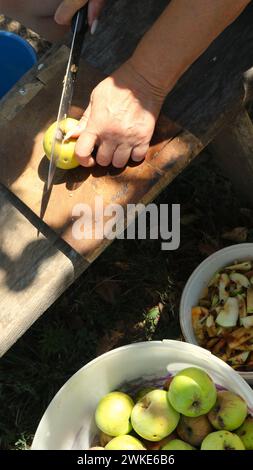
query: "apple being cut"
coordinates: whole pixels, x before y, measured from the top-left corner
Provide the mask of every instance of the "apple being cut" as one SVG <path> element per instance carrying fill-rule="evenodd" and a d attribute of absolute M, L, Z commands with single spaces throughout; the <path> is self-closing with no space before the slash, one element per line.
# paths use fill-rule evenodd
<path fill-rule="evenodd" d="M 202 369 L 194 367 L 189 367 L 177 373 L 174 377 L 169 387 L 168 394 L 169 401 L 174 409 L 185 416 L 192 417 L 197 417 L 208 413 L 215 403 L 217 394 L 216 388 L 214 383 L 207 373 Z"/>
<path fill-rule="evenodd" d="M 128 435 L 124 435 L 113 438 L 105 447 L 106 450 L 146 450 L 143 444 L 136 438 L 132 436 Z"/>
<path fill-rule="evenodd" d="M 62 143 L 56 140 L 54 152 L 56 159 L 56 166 L 61 169 L 66 170 L 75 168 L 80 165 L 75 155 L 75 151 L 76 139 L 72 138 Z M 53 142 L 55 134 L 57 127 L 57 121 L 48 128 L 44 136 L 43 145 L 46 156 L 50 161 L 52 150 Z M 59 137 L 64 136 L 74 127 L 78 124 L 77 119 L 67 118 L 62 120 L 60 124 L 60 132 L 62 133 Z"/>
<path fill-rule="evenodd" d="M 239 396 L 229 391 L 219 391 L 217 395 L 217 399 L 215 405 L 209 413 L 208 418 L 215 429 L 224 429 L 230 431 L 232 431 L 240 427 L 246 418 L 247 414 L 247 405 L 245 401 Z"/>
<path fill-rule="evenodd" d="M 193 446 L 200 446 L 203 440 L 207 435 L 213 431 L 213 429 L 206 415 L 203 415 L 195 418 L 193 417 L 187 417 L 182 415 L 180 419 L 179 423 L 177 427 L 177 432 L 180 438 Z"/>
<path fill-rule="evenodd" d="M 246 419 L 242 425 L 237 431 L 236 429 L 236 434 L 239 436 L 243 443 L 247 451 L 248 450 L 253 450 L 253 417 L 250 416 L 246 418 Z"/>
<path fill-rule="evenodd" d="M 216 431 L 209 434 L 203 441 L 201 446 L 201 450 L 245 450 L 243 443 L 239 437 L 235 434 L 228 431 Z"/>
<path fill-rule="evenodd" d="M 95 414 L 95 420 L 98 427 L 102 432 L 110 436 L 117 436 L 127 434 L 131 431 L 132 428 L 130 420 L 131 414 L 134 404 L 133 400 L 126 394 L 118 391 L 114 391 L 104 396 L 100 401 L 97 407 Z"/>
<path fill-rule="evenodd" d="M 131 418 L 132 426 L 136 433 L 146 440 L 155 441 L 159 441 L 161 440 L 173 432 L 177 425 L 180 417 L 179 413 L 172 407 L 167 398 L 167 392 L 163 390 L 158 389 L 152 391 L 147 394 L 140 400 L 136 403 L 132 411 Z"/>

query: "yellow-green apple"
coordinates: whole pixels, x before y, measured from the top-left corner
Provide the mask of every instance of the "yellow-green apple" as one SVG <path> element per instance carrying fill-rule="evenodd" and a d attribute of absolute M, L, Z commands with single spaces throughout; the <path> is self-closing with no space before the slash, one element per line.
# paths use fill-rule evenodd
<path fill-rule="evenodd" d="M 239 437 L 235 434 L 225 430 L 216 431 L 209 434 L 203 441 L 201 446 L 201 450 L 245 450 L 244 444 Z"/>
<path fill-rule="evenodd" d="M 169 443 L 162 447 L 162 450 L 196 450 L 195 448 L 186 442 L 182 440 L 178 439 L 173 439 L 175 440 L 171 440 Z"/>
<path fill-rule="evenodd" d="M 161 440 L 173 432 L 177 425 L 180 417 L 179 413 L 175 410 L 173 408 L 168 401 L 167 396 L 167 392 L 163 390 L 158 389 L 152 391 L 147 394 L 140 400 L 136 403 L 132 411 L 131 418 L 132 425 L 135 432 L 143 438 L 152 441 L 159 441 Z"/>
<path fill-rule="evenodd" d="M 203 440 L 207 435 L 213 431 L 213 429 L 206 415 L 203 415 L 195 418 L 193 417 L 188 417 L 181 415 L 179 423 L 177 427 L 177 432 L 180 438 L 193 446 L 200 446 Z"/>
<path fill-rule="evenodd" d="M 143 443 L 147 450 L 160 450 L 170 441 L 178 438 L 177 434 L 174 431 L 173 433 L 163 439 L 159 441 L 154 442 L 146 440 L 142 440 Z"/>
<path fill-rule="evenodd" d="M 207 373 L 202 369 L 194 367 L 190 367 L 182 370 L 175 375 L 169 387 L 168 394 L 169 401 L 174 409 L 185 416 L 192 417 L 197 417 L 202 415 L 208 413 L 215 403 L 217 394 L 217 391 L 214 383 Z"/>
<path fill-rule="evenodd" d="M 132 436 L 128 435 L 122 435 L 112 439 L 105 447 L 106 450 L 146 450 L 143 444 L 136 438 Z"/>
<path fill-rule="evenodd" d="M 57 168 L 66 170 L 75 168 L 80 165 L 75 155 L 75 151 L 76 139 L 70 138 L 69 140 L 65 141 L 61 144 L 61 142 L 56 140 L 54 149 L 54 153 L 56 158 L 56 164 Z M 53 142 L 55 135 L 57 127 L 57 121 L 48 128 L 44 136 L 43 145 L 45 153 L 48 159 L 52 158 L 51 157 Z M 64 137 L 71 129 L 77 125 L 78 121 L 75 119 L 67 118 L 62 120 L 60 124 L 60 129 L 61 135 L 59 137 L 63 136 Z"/>
<path fill-rule="evenodd" d="M 208 418 L 212 425 L 216 429 L 224 429 L 230 431 L 232 431 L 240 427 L 246 418 L 247 414 L 247 405 L 245 401 L 239 396 L 229 391 L 219 391 L 217 394 L 217 398 L 216 402 L 214 406 L 208 414 Z"/>
<path fill-rule="evenodd" d="M 134 404 L 134 403 L 130 396 L 122 392 L 114 391 L 104 396 L 100 401 L 97 407 L 95 414 L 95 420 L 98 427 L 102 432 L 110 436 L 117 436 L 127 434 L 131 431 L 132 428 L 130 420 L 131 414 Z"/>
<path fill-rule="evenodd" d="M 253 417 L 249 416 L 239 428 L 236 432 L 236 433 L 240 438 L 245 446 L 246 450 L 253 450 Z"/>

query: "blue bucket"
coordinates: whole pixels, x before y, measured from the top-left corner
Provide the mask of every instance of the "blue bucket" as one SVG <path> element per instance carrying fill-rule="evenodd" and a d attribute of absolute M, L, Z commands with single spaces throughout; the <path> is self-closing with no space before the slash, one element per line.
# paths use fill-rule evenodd
<path fill-rule="evenodd" d="M 37 57 L 33 47 L 29 43 L 19 36 L 13 33 L 2 31 L 0 31 L 0 100 L 12 87 L 37 61 Z"/>

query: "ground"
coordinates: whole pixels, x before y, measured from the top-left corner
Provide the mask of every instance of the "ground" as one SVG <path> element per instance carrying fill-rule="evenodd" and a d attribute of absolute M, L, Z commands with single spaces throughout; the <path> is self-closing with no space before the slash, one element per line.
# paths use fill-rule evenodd
<path fill-rule="evenodd" d="M 156 203 L 181 204 L 181 241 L 180 248 L 173 252 L 162 252 L 160 241 L 146 240 L 132 241 L 116 240 L 99 258 L 53 306 L 30 329 L 5 355 L 0 362 L 0 449 L 28 449 L 39 421 L 51 399 L 68 378 L 82 366 L 98 355 L 115 347 L 137 341 L 168 338 L 181 339 L 178 317 L 180 295 L 187 279 L 199 262 L 216 250 L 230 244 L 253 240 L 253 211 L 246 207 L 234 193 L 229 182 L 220 172 L 209 153 L 205 152 L 156 199 Z M 48 44 L 43 45 L 34 33 L 21 29 L 34 43 L 41 52 Z M 0 17 L 0 28 L 7 21 Z"/>

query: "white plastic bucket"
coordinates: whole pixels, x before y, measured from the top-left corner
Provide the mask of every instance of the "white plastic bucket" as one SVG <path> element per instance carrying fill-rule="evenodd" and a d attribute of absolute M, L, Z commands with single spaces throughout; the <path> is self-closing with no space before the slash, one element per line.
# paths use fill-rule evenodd
<path fill-rule="evenodd" d="M 162 377 L 167 376 L 168 372 L 175 373 L 185 367 L 192 366 L 201 367 L 212 377 L 216 384 L 235 392 L 245 399 L 250 410 L 253 410 L 253 392 L 247 383 L 232 369 L 222 361 L 214 356 L 209 352 L 197 346 L 173 340 L 159 341 L 138 343 L 115 349 L 99 357 L 86 365 L 70 378 L 53 399 L 41 420 L 34 438 L 32 449 L 37 450 L 65 450 L 69 449 L 82 450 L 88 449 L 92 444 L 97 432 L 94 420 L 95 409 L 100 399 L 110 391 L 118 390 L 127 383 L 131 382 L 134 390 L 137 381 L 142 388 L 151 380 L 154 383 Z"/>
<path fill-rule="evenodd" d="M 234 261 L 253 260 L 253 243 L 245 243 L 231 246 L 216 252 L 203 261 L 194 271 L 187 282 L 183 291 L 180 304 L 180 323 L 183 334 L 186 341 L 192 344 L 198 344 L 193 331 L 191 311 L 192 307 L 197 306 L 203 290 L 208 284 L 215 273 L 225 266 L 233 263 Z M 253 384 L 253 372 L 239 372 L 242 377 L 250 383 Z"/>

